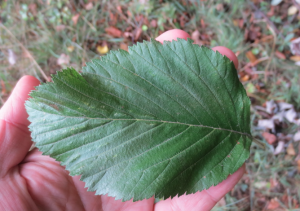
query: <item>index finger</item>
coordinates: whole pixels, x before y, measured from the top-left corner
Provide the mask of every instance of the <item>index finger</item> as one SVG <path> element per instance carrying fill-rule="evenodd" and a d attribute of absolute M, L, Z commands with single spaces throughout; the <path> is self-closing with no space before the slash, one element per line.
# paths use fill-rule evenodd
<path fill-rule="evenodd" d="M 28 124 L 29 126 L 29 121 L 27 120 L 28 116 L 24 105 L 25 101 L 29 98 L 29 95 L 30 91 L 34 89 L 34 87 L 39 85 L 40 84 L 39 80 L 32 76 L 24 76 L 19 80 L 14 89 L 11 95 L 7 101 L 3 106 L 0 111 L 0 119 L 4 120 L 17 126 L 22 129 L 23 129 L 27 131 Z"/>
<path fill-rule="evenodd" d="M 165 41 L 171 41 L 176 40 L 179 38 L 187 40 L 187 38 L 191 38 L 189 34 L 182 30 L 177 29 L 173 29 L 166 32 L 165 32 L 156 38 L 156 40 L 162 43 Z M 238 60 L 235 54 L 229 49 L 223 46 L 218 46 L 213 48 L 212 49 L 212 50 L 217 51 L 221 54 L 229 58 L 234 64 L 237 70 L 238 66 Z"/>
<path fill-rule="evenodd" d="M 35 78 L 31 76 L 24 76 L 17 84 L 11 95 L 0 111 L 0 177 L 6 174 L 8 170 L 17 165 L 23 160 L 29 149 L 32 143 L 31 140 L 30 133 L 28 129 L 29 121 L 27 120 L 28 116 L 24 104 L 28 97 L 29 92 L 34 89 L 35 86 L 39 85 L 39 81 Z"/>

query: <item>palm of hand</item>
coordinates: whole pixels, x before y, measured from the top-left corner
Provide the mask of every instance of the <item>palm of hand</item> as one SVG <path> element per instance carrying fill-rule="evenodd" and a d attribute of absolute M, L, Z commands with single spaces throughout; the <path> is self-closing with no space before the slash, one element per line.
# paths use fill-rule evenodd
<path fill-rule="evenodd" d="M 69 210 L 76 211 L 87 210 L 85 211 L 100 210 L 118 211 L 127 210 L 132 211 L 136 210 L 141 211 L 156 210 L 154 211 L 193 210 L 210 210 L 238 181 L 242 176 L 244 172 L 244 166 L 220 184 L 207 190 L 193 194 L 177 197 L 167 199 L 154 204 L 154 198 L 146 199 L 142 201 L 134 202 L 131 201 L 123 202 L 107 196 L 96 196 L 94 192 L 88 192 L 84 187 L 84 183 L 79 180 L 80 177 L 70 177 L 67 171 L 56 161 L 48 156 L 44 156 L 36 149 L 28 153 L 28 151 L 32 143 L 28 127 L 29 123 L 27 119 L 27 114 L 23 103 L 28 99 L 28 94 L 32 89 L 39 84 L 38 80 L 30 76 L 26 76 L 19 81 L 11 96 L 0 111 L 0 210 L 7 211 L 11 211 L 28 210 L 32 211 L 39 210 Z M 178 37 L 186 39 L 189 36 L 184 32 L 180 30 L 172 30 L 163 34 L 156 39 L 160 41 L 176 39 Z M 216 50 L 227 56 L 237 64 L 237 60 L 230 50 L 220 47 Z"/>
<path fill-rule="evenodd" d="M 84 183 L 80 181 L 78 176 L 74 177 L 69 176 L 68 172 L 56 161 L 48 156 L 43 156 L 36 148 L 34 150 L 26 154 L 25 158 L 21 159 L 24 152 L 19 152 L 12 161 L 22 160 L 19 164 L 8 169 L 6 173 L 2 171 L 0 183 L 1 188 L 0 197 L 0 206 L 4 207 L 0 210 L 41 210 L 45 211 L 50 210 L 70 210 L 74 211 L 91 210 L 123 210 L 130 207 L 130 210 L 153 210 L 154 199 L 151 199 L 136 203 L 130 202 L 122 203 L 120 200 L 116 201 L 113 198 L 105 196 L 97 196 L 92 192 L 88 192 L 84 187 Z M 0 129 L 6 133 L 6 137 L 1 137 L 5 147 L 5 143 L 12 143 L 16 140 L 31 143 L 29 133 L 17 127 L 13 124 L 2 120 L 0 123 Z M 1 166 L 6 167 L 10 167 L 10 163 L 6 162 Z"/>
<path fill-rule="evenodd" d="M 93 192 L 87 192 L 83 182 L 79 181 L 79 177 L 73 177 L 69 176 L 67 171 L 56 161 L 48 156 L 44 156 L 36 149 L 26 154 L 25 159 L 22 159 L 24 151 L 16 155 L 14 150 L 4 154 L 14 154 L 14 158 L 5 163 L 1 162 L 1 176 L 0 185 L 2 190 L 0 192 L 0 210 L 51 210 L 68 210 L 77 211 L 88 210 L 123 210 L 131 206 L 132 210 L 144 210 L 153 210 L 153 199 L 143 201 L 136 203 L 129 202 L 123 203 L 120 200 L 116 201 L 113 198 L 105 196 L 95 196 Z M 29 133 L 17 127 L 13 124 L 2 120 L 0 123 L 1 132 L 5 131 L 6 137 L 1 137 L 3 146 L 10 143 L 15 143 L 15 140 L 31 143 Z M 10 167 L 10 165 L 19 160 L 22 161 L 18 165 Z M 6 173 L 3 169 L 7 169 Z"/>

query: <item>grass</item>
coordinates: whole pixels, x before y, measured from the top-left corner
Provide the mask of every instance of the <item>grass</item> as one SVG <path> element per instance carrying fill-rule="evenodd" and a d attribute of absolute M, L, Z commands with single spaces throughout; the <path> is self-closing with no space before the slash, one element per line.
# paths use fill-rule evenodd
<path fill-rule="evenodd" d="M 238 71 L 244 85 L 250 94 L 253 105 L 261 105 L 268 100 L 284 101 L 293 104 L 296 109 L 300 110 L 300 80 L 299 76 L 300 70 L 290 59 L 289 44 L 291 39 L 300 36 L 300 22 L 296 15 L 283 17 L 285 11 L 275 11 L 274 15 L 263 18 L 271 9 L 270 3 L 263 1 L 255 5 L 247 1 L 220 0 L 208 1 L 193 0 L 187 1 L 157 1 L 153 0 L 137 1 L 118 0 L 110 1 L 106 0 L 93 3 L 93 7 L 87 9 L 88 1 L 65 1 L 11 0 L 1 2 L 0 11 L 0 105 L 4 103 L 19 78 L 26 74 L 36 76 L 42 83 L 50 79 L 50 75 L 60 70 L 66 66 L 71 66 L 78 70 L 88 61 L 101 56 L 97 51 L 97 46 L 107 45 L 110 50 L 116 49 L 158 36 L 164 31 L 175 28 L 180 28 L 191 34 L 197 29 L 200 33 L 202 42 L 206 45 L 211 47 L 221 45 L 230 48 L 237 54 L 240 66 Z M 257 121 L 263 117 L 252 107 L 252 125 L 253 135 L 266 144 L 267 150 L 260 149 L 256 144 L 252 145 L 251 156 L 247 164 L 247 173 L 239 183 L 225 198 L 226 203 L 214 208 L 214 210 L 262 210 L 275 200 L 281 207 L 287 210 L 296 210 L 300 200 L 300 180 L 294 156 L 283 153 L 275 156 L 272 152 L 274 146 L 267 143 L 263 138 L 260 130 L 256 127 Z M 249 68 L 250 62 L 246 52 L 251 52 L 260 62 L 251 69 L 252 75 L 246 72 Z M 125 33 L 120 37 L 114 37 L 104 31 L 112 25 Z M 255 31 L 255 26 L 261 35 L 258 39 L 246 38 L 247 31 Z M 57 59 L 63 54 L 68 55 L 70 60 L 67 64 L 57 65 Z M 298 143 L 286 139 L 285 146 L 292 144 L 298 154 Z M 286 59 L 279 59 L 275 54 L 276 50 L 286 55 Z M 12 51 L 17 62 L 13 64 L 8 62 Z M 295 125 L 288 125 L 286 130 L 296 132 Z M 285 2 L 282 7 L 291 6 L 291 2 Z M 138 29 L 142 29 L 140 36 L 136 37 Z M 74 24 L 75 15 L 79 15 L 78 20 Z M 242 80 L 245 75 L 251 76 L 246 80 Z"/>

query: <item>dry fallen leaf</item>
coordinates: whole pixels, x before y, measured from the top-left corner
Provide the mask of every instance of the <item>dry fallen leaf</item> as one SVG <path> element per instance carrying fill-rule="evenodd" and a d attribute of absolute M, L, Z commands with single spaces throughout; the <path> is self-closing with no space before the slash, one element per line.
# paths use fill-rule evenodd
<path fill-rule="evenodd" d="M 157 20 L 153 19 L 152 21 L 151 19 L 150 25 L 151 27 L 156 28 L 157 26 Z"/>
<path fill-rule="evenodd" d="M 16 62 L 16 54 L 10 49 L 8 49 L 8 62 L 12 65 L 14 65 Z"/>
<path fill-rule="evenodd" d="M 127 51 L 128 51 L 128 44 L 124 43 L 121 43 L 120 46 L 121 49 Z"/>
<path fill-rule="evenodd" d="M 271 188 L 276 188 L 279 184 L 278 180 L 275 178 L 270 178 L 270 188 L 273 189 Z"/>
<path fill-rule="evenodd" d="M 105 30 L 106 33 L 114 37 L 121 37 L 122 33 L 118 28 L 111 26 L 109 28 L 108 26 Z"/>
<path fill-rule="evenodd" d="M 97 46 L 97 48 L 96 49 L 99 54 L 104 54 L 108 53 L 109 49 L 107 45 L 103 45 L 105 46 Z"/>
<path fill-rule="evenodd" d="M 221 11 L 225 8 L 224 7 L 222 3 L 220 3 L 216 5 L 216 9 L 219 11 Z"/>
<path fill-rule="evenodd" d="M 78 20 L 80 16 L 80 14 L 77 14 L 72 17 L 73 25 L 77 25 Z"/>
<path fill-rule="evenodd" d="M 36 16 L 37 14 L 37 4 L 33 3 L 31 3 L 28 7 L 33 16 Z"/>
<path fill-rule="evenodd" d="M 296 6 L 292 5 L 292 6 L 288 8 L 288 14 L 289 16 L 294 15 L 298 12 L 298 8 Z"/>
<path fill-rule="evenodd" d="M 295 150 L 292 143 L 290 143 L 287 148 L 286 150 L 288 155 L 295 156 L 296 154 Z"/>
<path fill-rule="evenodd" d="M 194 30 L 196 31 L 192 32 L 191 37 L 193 41 L 194 39 L 194 43 L 200 45 L 202 45 L 203 44 L 201 40 L 200 39 L 200 32 L 198 30 Z"/>
<path fill-rule="evenodd" d="M 277 121 L 281 122 L 285 119 L 292 123 L 297 124 L 299 120 L 296 120 L 297 116 L 297 113 L 294 108 L 292 104 L 284 103 L 285 102 L 281 102 L 277 104 L 275 102 L 274 106 L 275 105 L 276 112 L 273 112 L 276 114 L 271 118 L 274 120 L 279 120 Z M 277 105 L 279 106 L 279 110 L 277 109 Z M 270 100 L 269 102 L 271 102 Z"/>
<path fill-rule="evenodd" d="M 137 28 L 135 31 L 135 35 L 134 40 L 137 41 L 140 37 L 142 32 L 142 28 Z"/>
<path fill-rule="evenodd" d="M 271 145 L 276 142 L 277 138 L 275 135 L 267 132 L 263 132 L 262 135 L 270 145 Z"/>
<path fill-rule="evenodd" d="M 67 49 L 69 52 L 73 52 L 75 47 L 71 45 L 72 46 L 68 46 Z"/>
<path fill-rule="evenodd" d="M 270 114 L 273 114 L 274 111 L 277 106 L 274 100 L 269 100 L 271 101 L 266 101 L 266 112 Z"/>
<path fill-rule="evenodd" d="M 256 62 L 257 58 L 255 56 L 252 52 L 253 51 L 248 51 L 247 53 L 246 51 L 246 56 L 249 60 L 252 64 L 253 63 Z"/>
<path fill-rule="evenodd" d="M 236 28 L 239 24 L 239 19 L 233 19 L 233 23 L 235 27 L 236 25 Z"/>
<path fill-rule="evenodd" d="M 296 39 L 292 41 L 291 40 L 290 47 L 292 54 L 296 55 L 300 55 L 300 37 Z"/>
<path fill-rule="evenodd" d="M 275 55 L 279 58 L 285 60 L 286 58 L 286 57 L 283 53 L 279 51 L 275 51 Z"/>
<path fill-rule="evenodd" d="M 284 142 L 283 141 L 279 141 L 278 144 L 278 145 L 275 150 L 274 153 L 274 155 L 281 154 L 279 153 L 283 152 L 284 148 Z"/>
<path fill-rule="evenodd" d="M 129 38 L 133 36 L 133 34 L 129 32 L 124 32 L 124 37 Z"/>
<path fill-rule="evenodd" d="M 276 6 L 282 2 L 282 0 L 272 0 L 271 3 L 272 6 Z"/>
<path fill-rule="evenodd" d="M 254 187 L 258 189 L 263 189 L 267 187 L 268 183 L 265 181 L 258 181 L 254 183 Z"/>
<path fill-rule="evenodd" d="M 291 55 L 290 60 L 297 62 L 300 61 L 300 55 L 294 55 L 296 56 L 292 56 Z"/>
<path fill-rule="evenodd" d="M 293 105 L 285 102 L 280 102 L 278 103 L 280 110 L 292 109 L 293 107 Z"/>
<path fill-rule="evenodd" d="M 296 112 L 293 108 L 288 110 L 285 112 L 285 117 L 289 122 L 294 123 L 295 120 L 297 116 L 297 113 Z"/>
<path fill-rule="evenodd" d="M 116 7 L 118 11 L 122 14 L 123 14 L 122 7 L 119 5 Z"/>
<path fill-rule="evenodd" d="M 296 141 L 300 141 L 300 130 L 294 134 L 293 140 Z"/>
<path fill-rule="evenodd" d="M 250 78 L 250 76 L 249 75 L 246 75 L 244 76 L 240 79 L 242 82 L 248 81 Z"/>
<path fill-rule="evenodd" d="M 200 20 L 201 26 L 204 30 L 206 28 L 206 24 L 204 20 L 205 19 L 202 19 Z"/>
<path fill-rule="evenodd" d="M 89 3 L 85 5 L 85 9 L 87 10 L 91 10 L 93 8 L 93 4 L 94 3 L 90 2 Z"/>
<path fill-rule="evenodd" d="M 118 19 L 118 15 L 112 12 L 109 12 L 109 22 L 108 22 L 110 26 L 115 26 L 119 20 Z"/>
<path fill-rule="evenodd" d="M 60 65 L 69 64 L 70 63 L 70 59 L 69 55 L 63 54 L 61 54 L 59 58 L 57 60 L 57 64 Z"/>
<path fill-rule="evenodd" d="M 63 31 L 66 27 L 65 25 L 57 25 L 55 28 L 57 32 Z"/>
<path fill-rule="evenodd" d="M 263 120 L 258 120 L 258 127 L 270 129 L 272 129 L 272 132 L 275 128 L 274 121 L 273 119 L 261 119 Z"/>
<path fill-rule="evenodd" d="M 278 208 L 279 208 L 280 205 L 277 198 L 274 198 L 270 200 L 267 207 L 267 210 L 274 210 Z"/>
<path fill-rule="evenodd" d="M 139 3 L 142 4 L 146 4 L 150 1 L 148 0 L 139 0 Z"/>
<path fill-rule="evenodd" d="M 274 16 L 275 9 L 274 11 L 275 7 L 272 5 L 271 5 L 270 9 L 267 13 L 267 16 L 270 17 Z"/>

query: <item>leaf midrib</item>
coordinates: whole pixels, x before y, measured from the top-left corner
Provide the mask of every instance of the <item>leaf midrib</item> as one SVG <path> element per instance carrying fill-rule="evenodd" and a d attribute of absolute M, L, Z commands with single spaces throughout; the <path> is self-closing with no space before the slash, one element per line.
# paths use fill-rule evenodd
<path fill-rule="evenodd" d="M 83 117 L 66 116 L 58 114 L 49 113 L 49 114 L 54 115 L 62 116 L 68 118 L 78 118 L 95 119 L 103 120 L 118 121 L 136 121 L 153 122 L 166 123 L 171 124 L 175 124 L 184 125 L 192 127 L 200 127 L 213 129 L 218 130 L 226 131 L 235 133 L 239 134 L 244 135 L 252 139 L 252 137 L 250 134 L 237 131 L 224 128 L 219 128 L 203 125 L 197 125 L 185 123 L 177 122 L 167 121 L 161 120 L 157 120 L 139 119 L 122 119 L 104 118 L 99 118 Z M 46 113 L 45 111 L 44 113 Z"/>

